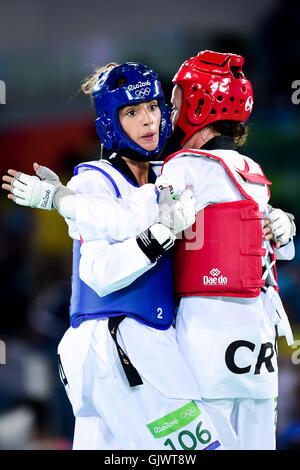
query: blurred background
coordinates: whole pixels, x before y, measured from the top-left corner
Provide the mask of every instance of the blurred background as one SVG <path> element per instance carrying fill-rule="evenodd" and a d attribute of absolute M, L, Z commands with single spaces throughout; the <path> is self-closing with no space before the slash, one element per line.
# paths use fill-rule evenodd
<path fill-rule="evenodd" d="M 300 219 L 300 152 L 299 148 L 300 134 L 300 71 L 300 2 L 296 0 L 254 0 L 250 2 L 211 0 L 163 0 L 140 1 L 66 0 L 0 0 L 0 80 L 6 84 L 6 104 L 0 104 L 0 168 L 1 178 L 9 167 L 32 173 L 32 163 L 36 161 L 58 172 L 64 184 L 71 178 L 74 166 L 82 161 L 98 159 L 100 147 L 94 126 L 94 114 L 87 97 L 78 91 L 82 81 L 97 66 L 110 62 L 139 61 L 154 68 L 159 73 L 168 101 L 171 93 L 171 79 L 183 61 L 204 49 L 238 53 L 246 57 L 245 74 L 253 83 L 255 101 L 254 110 L 249 121 L 249 136 L 245 153 L 261 164 L 267 176 L 273 183 L 271 204 L 295 214 L 297 224 Z M 74 420 L 71 409 L 58 375 L 55 350 L 68 325 L 72 245 L 65 222 L 56 214 L 13 205 L 1 189 L 0 206 L 0 287 L 1 309 L 0 334 L 0 449 L 71 449 Z M 300 351 L 300 341 L 296 349 L 289 348 L 279 339 L 279 352 L 278 449 L 300 449 Z M 279 263 L 280 293 L 294 330 L 296 340 L 300 340 L 300 249 L 292 262 Z M 300 239 L 296 236 L 296 245 L 300 248 Z"/>

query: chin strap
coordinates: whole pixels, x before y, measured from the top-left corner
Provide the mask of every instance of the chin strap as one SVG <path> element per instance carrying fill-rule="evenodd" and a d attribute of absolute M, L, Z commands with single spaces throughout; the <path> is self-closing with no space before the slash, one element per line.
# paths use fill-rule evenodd
<path fill-rule="evenodd" d="M 273 208 L 272 206 L 268 205 L 269 214 L 267 216 L 271 222 L 270 224 L 271 230 L 274 235 L 274 241 L 280 241 L 282 246 L 286 245 L 290 241 L 293 239 L 296 234 L 296 226 L 294 222 L 294 215 L 283 211 L 281 209 Z"/>

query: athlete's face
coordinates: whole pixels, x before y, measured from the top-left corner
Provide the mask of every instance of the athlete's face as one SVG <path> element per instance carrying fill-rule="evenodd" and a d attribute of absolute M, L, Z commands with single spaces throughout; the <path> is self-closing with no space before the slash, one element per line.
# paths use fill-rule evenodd
<path fill-rule="evenodd" d="M 182 103 L 182 90 L 180 86 L 179 85 L 175 85 L 172 91 L 171 102 L 172 109 L 171 116 L 172 129 L 174 130 L 175 125 L 179 117 L 181 107 Z"/>
<path fill-rule="evenodd" d="M 151 100 L 153 101 L 144 102 L 134 105 L 126 106 L 120 109 L 119 116 L 120 123 L 123 129 L 129 138 L 139 145 L 144 149 L 148 151 L 152 151 L 157 147 L 159 140 L 159 134 L 161 119 L 161 112 L 157 100 Z"/>

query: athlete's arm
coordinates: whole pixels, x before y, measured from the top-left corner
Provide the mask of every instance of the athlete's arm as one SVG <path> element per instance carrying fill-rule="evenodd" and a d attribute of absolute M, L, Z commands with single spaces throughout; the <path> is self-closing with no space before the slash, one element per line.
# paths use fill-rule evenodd
<path fill-rule="evenodd" d="M 120 242 L 114 243 L 110 243 L 108 239 L 98 240 L 91 240 L 83 243 L 81 249 L 81 256 L 79 268 L 79 272 L 81 279 L 99 295 L 103 296 L 127 286 L 143 274 L 154 266 L 161 256 L 174 245 L 176 238 L 176 234 L 190 226 L 195 220 L 194 198 L 191 191 L 186 191 L 181 197 L 176 200 L 175 204 L 171 206 L 173 209 L 171 218 L 165 217 L 166 221 L 171 227 L 157 222 L 136 236 Z M 169 210 L 169 198 L 164 194 L 163 200 Z"/>
<path fill-rule="evenodd" d="M 158 189 L 152 184 L 146 184 L 137 189 L 125 200 L 117 197 L 110 181 L 96 170 L 89 170 L 73 177 L 66 188 L 60 181 L 57 175 L 51 170 L 35 163 L 34 166 L 37 176 L 31 176 L 15 170 L 8 170 L 8 174 L 2 178 L 7 183 L 2 187 L 10 192 L 8 197 L 18 204 L 49 210 L 56 208 L 69 224 L 71 233 L 75 222 L 79 233 L 84 240 L 108 239 L 112 241 L 120 241 L 140 233 L 145 230 L 156 221 L 160 221 L 171 229 L 176 235 L 194 222 L 194 198 L 191 190 L 187 191 L 177 199 L 172 199 L 169 189 L 160 191 L 158 204 Z"/>
<path fill-rule="evenodd" d="M 159 219 L 159 208 L 157 202 L 157 195 L 153 184 L 149 184 L 142 186 L 135 191 L 126 199 L 118 198 L 110 181 L 104 176 L 96 170 L 88 170 L 77 175 L 70 180 L 68 187 L 76 192 L 76 206 L 75 210 L 76 218 L 76 228 L 85 241 L 102 239 L 106 239 L 111 242 L 122 241 L 126 239 L 137 235 Z M 67 221 L 70 228 L 74 223 Z"/>
<path fill-rule="evenodd" d="M 106 240 L 98 240 L 83 242 L 81 248 L 81 255 L 79 267 L 79 274 L 81 279 L 99 295 L 103 296 L 127 286 L 143 274 L 154 266 L 161 256 L 174 245 L 176 238 L 170 229 L 161 223 L 155 223 L 146 230 L 137 236 L 124 241 L 111 244 Z"/>

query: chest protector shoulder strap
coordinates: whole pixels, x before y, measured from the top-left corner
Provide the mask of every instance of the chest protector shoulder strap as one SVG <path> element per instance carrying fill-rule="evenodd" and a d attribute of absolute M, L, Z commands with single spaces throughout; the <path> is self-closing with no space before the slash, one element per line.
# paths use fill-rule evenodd
<path fill-rule="evenodd" d="M 178 297 L 187 296 L 220 296 L 243 297 L 257 297 L 266 281 L 262 279 L 262 256 L 266 256 L 266 249 L 262 248 L 263 235 L 262 222 L 264 215 L 259 209 L 258 203 L 246 193 L 229 167 L 221 158 L 206 152 L 191 150 L 191 155 L 208 156 L 221 162 L 235 184 L 245 198 L 244 200 L 212 204 L 208 206 L 197 214 L 195 223 L 185 234 L 182 239 L 177 241 L 174 263 L 174 272 L 175 292 Z M 258 184 L 271 184 L 263 175 L 250 173 L 249 180 Z M 248 172 L 243 177 L 247 179 Z"/>

